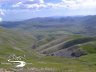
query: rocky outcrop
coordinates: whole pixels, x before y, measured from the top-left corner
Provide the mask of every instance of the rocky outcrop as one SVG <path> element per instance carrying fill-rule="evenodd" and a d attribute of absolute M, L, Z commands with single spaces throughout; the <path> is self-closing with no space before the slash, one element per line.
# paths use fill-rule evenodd
<path fill-rule="evenodd" d="M 60 50 L 56 52 L 50 53 L 52 54 L 48 54 L 46 55 L 53 56 L 66 57 L 79 57 L 83 55 L 84 55 L 88 54 L 83 50 L 81 49 L 77 46 L 72 46 L 72 47 Z"/>

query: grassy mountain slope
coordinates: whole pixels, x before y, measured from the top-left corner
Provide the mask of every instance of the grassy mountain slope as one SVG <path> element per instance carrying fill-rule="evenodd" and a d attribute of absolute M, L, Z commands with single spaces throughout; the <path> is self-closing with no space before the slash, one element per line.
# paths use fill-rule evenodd
<path fill-rule="evenodd" d="M 36 18 L 24 21 L 16 22 L 4 22 L 0 23 L 0 26 L 6 27 L 4 28 L 0 27 L 0 68 L 2 67 L 7 69 L 14 68 L 14 64 L 12 65 L 2 65 L 2 62 L 6 63 L 10 56 L 15 54 L 17 56 L 26 56 L 21 60 L 23 60 L 28 63 L 30 63 L 25 66 L 25 70 L 27 68 L 52 68 L 56 70 L 57 72 L 61 72 L 63 71 L 68 72 L 72 71 L 73 72 L 95 72 L 96 70 L 96 37 L 92 35 L 96 35 L 96 29 L 95 18 L 96 16 L 85 16 L 83 17 L 69 17 L 51 18 Z M 89 36 L 90 35 L 92 36 Z"/>
<path fill-rule="evenodd" d="M 30 48 L 34 40 L 34 37 L 26 35 L 27 34 L 24 34 L 14 31 L 8 29 L 0 28 L 0 57 L 6 59 L 6 57 L 7 57 L 13 54 L 18 55 L 23 55 L 30 54 L 29 50 L 30 52 Z"/>
<path fill-rule="evenodd" d="M 95 48 L 95 41 L 94 42 L 95 38 L 96 37 L 89 37 L 89 40 L 88 37 L 74 36 L 64 37 L 66 38 L 61 37 L 59 40 L 59 38 L 55 40 L 50 41 L 45 44 L 44 43 L 41 47 L 40 45 L 40 50 L 38 46 L 36 49 L 37 51 L 36 51 L 32 49 L 31 50 L 31 46 L 34 41 L 34 35 L 33 37 L 31 36 L 33 38 L 30 38 L 30 35 L 27 35 L 27 37 L 25 33 L 25 35 L 16 31 L 12 31 L 7 29 L 1 29 L 0 32 L 0 62 L 7 62 L 7 57 L 11 55 L 12 54 L 16 54 L 17 56 L 21 56 L 26 55 L 25 59 L 22 59 L 28 63 L 32 63 L 33 64 L 29 64 L 24 67 L 27 68 L 32 68 L 34 67 L 39 69 L 40 68 L 50 68 L 48 69 L 52 68 L 56 71 L 58 72 L 63 71 L 70 71 L 70 70 L 75 72 L 79 71 L 77 72 L 82 72 L 82 71 L 86 72 L 91 71 L 95 72 L 96 69 L 95 64 L 96 60 L 94 59 L 96 55 L 95 52 L 89 52 L 89 51 Z M 75 44 L 80 48 L 78 49 L 82 49 L 89 53 L 88 54 L 80 57 L 78 58 L 65 58 L 65 55 L 64 58 L 61 58 L 64 56 L 62 56 L 59 54 L 56 53 L 60 51 L 60 50 L 54 52 L 57 55 L 49 56 L 45 56 L 41 54 L 41 55 L 37 52 L 40 51 L 42 51 L 49 48 L 59 44 L 62 43 L 63 43 L 64 46 L 64 43 L 69 45 L 68 46 L 68 48 L 72 48 L 73 50 L 74 48 L 73 44 L 71 44 L 69 43 L 74 43 L 74 41 L 76 41 Z M 2 65 L 1 63 L 0 67 L 6 68 L 7 69 L 14 68 L 14 66 L 12 65 Z M 85 42 L 87 38 L 88 40 L 88 42 L 81 43 L 80 42 L 78 46 L 78 41 L 82 40 L 80 39 L 86 39 L 84 40 Z M 89 46 L 91 47 L 91 45 L 94 46 L 94 48 L 93 47 L 88 49 L 87 50 L 87 45 L 89 48 Z M 77 48 L 76 46 L 75 51 L 78 52 Z M 63 52 L 66 50 L 63 51 L 61 48 L 61 52 L 62 50 Z M 59 57 L 57 56 L 60 55 Z M 71 40 L 72 42 L 70 42 Z M 70 67 L 69 65 L 70 63 Z M 70 47 L 69 46 L 70 45 Z"/>
<path fill-rule="evenodd" d="M 85 44 L 84 43 L 93 42 L 96 41 L 96 37 L 81 37 L 81 38 L 79 38 L 77 37 L 77 38 L 73 38 L 72 37 L 68 39 L 68 38 L 63 39 L 61 38 L 61 40 L 60 39 L 55 40 L 44 45 L 39 47 L 36 50 L 39 51 L 40 53 L 43 53 L 43 54 L 49 54 L 49 55 L 53 55 L 54 56 L 55 55 L 55 52 L 61 51 L 59 52 L 60 55 L 60 52 L 61 52 L 61 55 L 62 53 L 64 54 L 64 53 L 67 53 L 67 54 L 70 53 L 68 50 L 68 49 L 70 50 L 71 49 L 71 51 L 73 51 L 73 52 L 70 52 L 73 53 L 74 51 L 76 52 L 75 50 L 78 50 L 79 51 L 78 48 L 79 48 L 79 45 Z M 77 55 L 79 52 L 77 52 Z M 75 46 L 77 46 L 75 47 Z M 66 50 L 64 51 L 64 50 Z M 66 40 L 67 39 L 67 40 Z M 77 48 L 77 49 L 76 48 Z M 68 51 L 68 52 L 67 51 Z"/>

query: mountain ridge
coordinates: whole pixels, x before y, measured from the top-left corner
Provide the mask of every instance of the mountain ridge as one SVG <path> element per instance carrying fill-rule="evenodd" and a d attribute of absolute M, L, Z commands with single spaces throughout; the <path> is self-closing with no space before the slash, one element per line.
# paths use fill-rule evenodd
<path fill-rule="evenodd" d="M 48 30 L 53 29 L 54 30 L 59 29 L 60 31 L 60 29 L 65 31 L 74 33 L 75 35 L 75 33 L 78 34 L 85 34 L 89 35 L 87 34 L 91 35 L 89 34 L 93 35 L 96 34 L 94 31 L 96 30 L 96 26 L 95 22 L 96 24 L 95 18 L 96 20 L 96 15 L 94 16 L 95 15 L 91 16 L 83 16 L 77 17 L 79 16 L 73 17 L 63 17 L 55 18 L 51 17 L 39 18 L 34 18 L 22 21 L 10 22 L 2 22 L 1 21 L 0 26 L 7 28 L 8 28 L 12 29 L 11 28 L 15 29 L 13 28 L 17 29 L 30 30 L 28 31 L 33 30 Z"/>

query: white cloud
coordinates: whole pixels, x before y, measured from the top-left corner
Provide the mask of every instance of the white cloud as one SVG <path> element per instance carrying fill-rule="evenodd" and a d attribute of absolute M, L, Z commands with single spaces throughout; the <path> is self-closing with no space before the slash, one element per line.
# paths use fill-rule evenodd
<path fill-rule="evenodd" d="M 26 8 L 37 8 L 35 9 L 41 8 L 45 8 L 47 6 L 44 4 L 26 4 L 26 6 L 25 4 Z"/>
<path fill-rule="evenodd" d="M 45 4 L 47 5 L 47 7 L 55 8 L 59 8 L 64 7 L 65 8 L 67 6 L 62 3 L 55 3 L 57 4 L 49 3 Z"/>
<path fill-rule="evenodd" d="M 76 9 L 78 10 L 79 9 L 83 10 L 81 9 L 85 10 L 83 9 L 87 10 L 85 9 L 96 9 L 96 0 L 61 0 L 61 2 L 56 3 L 48 2 L 50 3 L 45 3 L 44 0 L 25 0 L 21 1 L 11 6 L 14 8 L 17 7 L 23 9 L 21 8 L 25 9 L 23 8 L 28 9 L 32 9 L 30 8 L 34 9 L 38 9 L 41 8 L 39 9 L 44 8 L 62 8 L 60 7 L 64 8 L 77 10 Z M 29 1 L 29 2 L 28 3 L 28 1 Z M 30 3 L 30 1 L 31 1 L 31 2 Z"/>
<path fill-rule="evenodd" d="M 86 1 L 81 1 L 81 3 L 79 3 L 79 7 L 81 8 L 88 9 L 94 9 L 92 8 L 96 9 L 96 0 L 84 0 Z"/>
<path fill-rule="evenodd" d="M 0 9 L 0 22 L 2 21 L 2 17 L 1 16 L 4 16 L 6 11 L 4 9 Z"/>
<path fill-rule="evenodd" d="M 33 0 L 28 0 L 31 1 L 35 1 Z"/>
<path fill-rule="evenodd" d="M 71 9 L 96 9 L 96 0 L 62 0 L 62 3 L 68 6 L 70 10 Z"/>
<path fill-rule="evenodd" d="M 2 18 L 0 18 L 0 23 L 2 20 Z"/>
<path fill-rule="evenodd" d="M 26 8 L 39 8 L 47 6 L 44 4 L 44 0 L 24 0 L 26 1 L 22 1 L 12 5 L 13 8 L 19 7 L 23 7 L 22 6 Z"/>
<path fill-rule="evenodd" d="M 2 9 L 0 9 L 0 15 L 5 15 L 5 13 L 6 11 Z"/>
<path fill-rule="evenodd" d="M 38 0 L 41 2 L 39 3 L 44 3 L 44 0 Z"/>
<path fill-rule="evenodd" d="M 24 3 L 21 2 L 19 2 L 13 5 L 11 6 L 14 7 L 18 7 Z"/>
<path fill-rule="evenodd" d="M 5 15 L 5 14 L 2 10 L 0 13 L 1 15 Z"/>

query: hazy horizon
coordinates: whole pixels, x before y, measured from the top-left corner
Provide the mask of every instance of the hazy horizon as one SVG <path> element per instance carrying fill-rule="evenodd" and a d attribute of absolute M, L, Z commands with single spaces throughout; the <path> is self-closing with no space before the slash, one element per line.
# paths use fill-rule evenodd
<path fill-rule="evenodd" d="M 23 21 L 32 19 L 41 18 L 41 19 L 44 18 L 60 18 L 73 17 L 81 17 L 92 16 L 96 16 L 96 15 L 77 15 L 73 16 L 52 16 L 40 17 L 35 17 L 31 18 L 33 17 L 29 18 L 22 19 L 14 20 L 4 20 L 3 18 L 1 22 L 13 22 L 18 21 L 16 22 L 21 21 Z"/>

